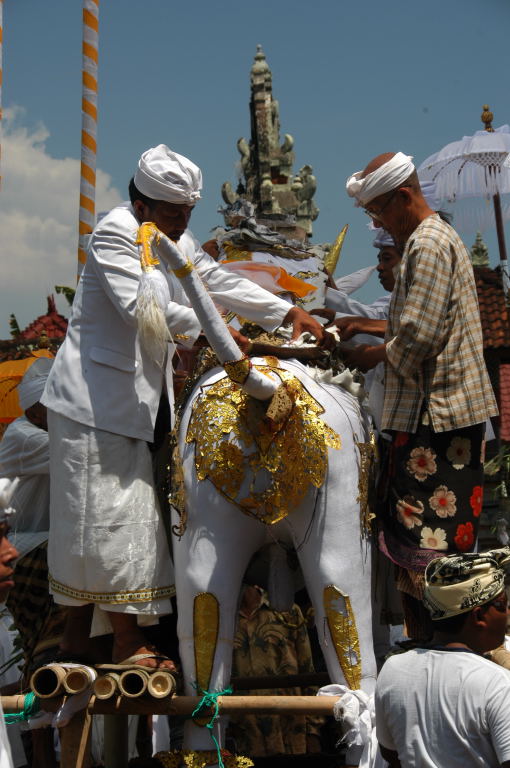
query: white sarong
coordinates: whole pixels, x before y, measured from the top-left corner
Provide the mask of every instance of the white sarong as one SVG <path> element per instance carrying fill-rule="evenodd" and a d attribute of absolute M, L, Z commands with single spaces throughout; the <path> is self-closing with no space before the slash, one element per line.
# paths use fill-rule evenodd
<path fill-rule="evenodd" d="M 74 606 L 93 603 L 104 611 L 143 614 L 147 617 L 171 613 L 170 597 L 175 593 L 173 569 L 165 530 L 154 489 L 150 451 L 145 442 L 79 424 L 48 409 L 48 422 L 50 441 L 50 530 L 48 552 L 50 590 L 57 603 Z"/>

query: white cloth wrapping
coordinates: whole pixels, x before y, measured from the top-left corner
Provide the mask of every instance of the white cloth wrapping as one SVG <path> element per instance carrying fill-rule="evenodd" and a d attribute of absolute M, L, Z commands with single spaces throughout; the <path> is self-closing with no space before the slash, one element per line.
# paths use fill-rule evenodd
<path fill-rule="evenodd" d="M 50 433 L 50 470 L 54 463 L 61 468 L 60 481 L 51 487 L 52 501 L 48 559 L 50 590 L 56 602 L 68 605 L 79 605 L 93 602 L 103 610 L 138 614 L 161 615 L 171 612 L 170 597 L 173 593 L 174 576 L 165 532 L 153 486 L 150 452 L 145 442 L 81 425 L 48 410 Z"/>
<path fill-rule="evenodd" d="M 148 150 L 142 154 L 134 178 L 135 185 L 140 192 L 151 199 L 178 204 L 194 205 L 200 198 L 200 191 L 202 187 L 202 176 L 200 168 L 187 158 L 171 150 L 164 143 Z"/>
<path fill-rule="evenodd" d="M 364 748 L 359 763 L 360 768 L 383 768 L 388 764 L 381 756 L 377 741 L 375 727 L 375 716 L 374 695 L 369 696 L 361 690 L 352 690 L 341 684 L 331 684 L 321 688 L 316 695 L 339 696 L 339 700 L 335 703 L 333 713 L 336 720 L 340 722 L 343 734 L 340 742 L 346 744 L 348 748 L 356 746 Z"/>
<path fill-rule="evenodd" d="M 351 175 L 346 182 L 347 195 L 356 198 L 356 206 L 365 206 L 372 200 L 381 195 L 396 189 L 406 181 L 415 169 L 411 156 L 408 156 L 398 151 L 391 159 L 372 172 L 362 178 L 363 171 L 359 171 Z"/>
<path fill-rule="evenodd" d="M 43 393 L 48 375 L 53 363 L 53 359 L 43 357 L 35 360 L 25 373 L 17 387 L 18 398 L 21 409 L 24 411 L 39 401 Z"/>

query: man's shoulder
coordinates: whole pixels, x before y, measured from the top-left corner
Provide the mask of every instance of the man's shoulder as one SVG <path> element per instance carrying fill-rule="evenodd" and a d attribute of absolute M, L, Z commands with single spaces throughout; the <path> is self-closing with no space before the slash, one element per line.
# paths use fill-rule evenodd
<path fill-rule="evenodd" d="M 443 251 L 449 253 L 452 248 L 457 251 L 464 251 L 465 247 L 456 231 L 436 214 L 425 218 L 415 230 L 410 237 L 406 249 L 408 251 L 419 249 L 427 251 L 433 251 L 439 253 Z"/>
<path fill-rule="evenodd" d="M 92 234 L 92 239 L 112 231 L 131 231 L 136 229 L 138 224 L 134 215 L 132 207 L 129 202 L 125 202 L 110 210 L 110 211 L 100 218 Z"/>

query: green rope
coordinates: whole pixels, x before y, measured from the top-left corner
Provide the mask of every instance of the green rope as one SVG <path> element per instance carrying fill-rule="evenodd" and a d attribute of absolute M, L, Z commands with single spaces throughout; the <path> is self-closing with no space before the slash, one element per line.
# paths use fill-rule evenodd
<path fill-rule="evenodd" d="M 22 711 L 18 713 L 4 714 L 4 717 L 6 724 L 13 724 L 20 721 L 27 721 L 29 718 L 34 716 L 40 709 L 40 701 L 32 691 L 31 691 L 25 695 L 24 702 L 24 706 Z"/>
<path fill-rule="evenodd" d="M 192 713 L 191 718 L 200 717 L 201 710 L 206 709 L 212 709 L 213 713 L 210 721 L 205 727 L 210 730 L 210 734 L 217 751 L 218 763 L 219 768 L 224 768 L 224 765 L 221 753 L 221 749 L 217 739 L 214 734 L 213 730 L 216 721 L 219 717 L 219 713 L 218 696 L 229 695 L 233 692 L 232 687 L 228 687 L 222 691 L 212 692 L 201 690 L 202 698 L 195 709 Z M 198 686 L 194 686 L 196 687 L 198 691 Z"/>

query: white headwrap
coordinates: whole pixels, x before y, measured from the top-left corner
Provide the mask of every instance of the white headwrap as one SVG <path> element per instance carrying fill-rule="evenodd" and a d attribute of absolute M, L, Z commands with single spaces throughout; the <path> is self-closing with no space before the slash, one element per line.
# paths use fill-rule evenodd
<path fill-rule="evenodd" d="M 53 363 L 53 359 L 43 357 L 36 360 L 25 373 L 17 387 L 19 404 L 22 410 L 25 411 L 39 401 L 44 390 L 47 379 Z"/>
<path fill-rule="evenodd" d="M 187 158 L 172 151 L 163 143 L 154 148 L 150 148 L 142 154 L 134 178 L 135 185 L 140 192 L 153 200 L 164 201 L 177 204 L 194 205 L 200 198 L 200 191 L 202 187 L 202 176 L 200 168 Z"/>
<path fill-rule="evenodd" d="M 408 179 L 415 169 L 411 156 L 405 155 L 398 151 L 391 159 L 363 178 L 362 171 L 357 172 L 348 178 L 346 185 L 347 192 L 350 197 L 356 197 L 356 206 L 364 206 L 377 197 L 398 188 L 402 183 Z"/>
<path fill-rule="evenodd" d="M 381 228 L 376 228 L 376 236 L 373 242 L 373 246 L 378 249 L 381 249 L 385 247 L 395 247 L 395 243 L 393 238 L 385 229 Z"/>

